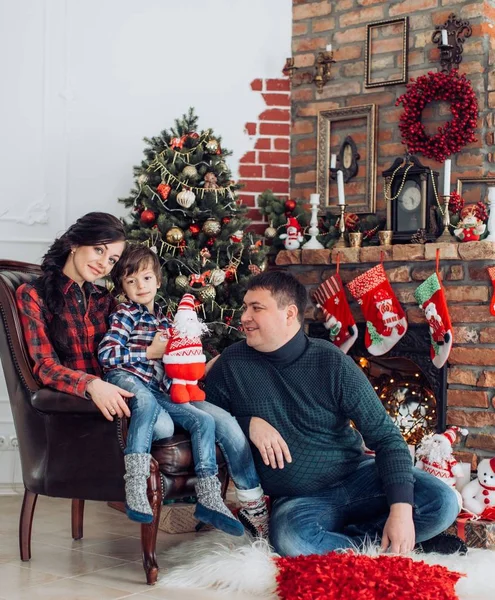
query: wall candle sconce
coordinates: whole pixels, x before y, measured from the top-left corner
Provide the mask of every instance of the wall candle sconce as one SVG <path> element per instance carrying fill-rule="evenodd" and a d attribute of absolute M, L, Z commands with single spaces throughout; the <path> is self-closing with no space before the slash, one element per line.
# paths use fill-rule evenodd
<path fill-rule="evenodd" d="M 314 83 L 318 93 L 322 93 L 324 85 L 330 80 L 331 74 L 331 64 L 336 62 L 333 57 L 333 53 L 331 44 L 329 44 L 326 50 L 318 52 L 315 63 L 314 75 L 307 71 L 301 73 L 301 77 L 296 83 L 294 80 L 294 72 L 300 68 L 295 66 L 293 57 L 287 58 L 282 73 L 290 79 L 292 85 L 296 87 L 302 84 Z"/>
<path fill-rule="evenodd" d="M 463 44 L 466 38 L 472 36 L 472 29 L 469 21 L 458 19 L 454 13 L 451 13 L 444 24 L 436 26 L 434 33 L 432 35 L 432 42 L 438 45 L 440 52 L 440 57 L 441 71 L 447 73 L 456 68 L 462 62 Z"/>

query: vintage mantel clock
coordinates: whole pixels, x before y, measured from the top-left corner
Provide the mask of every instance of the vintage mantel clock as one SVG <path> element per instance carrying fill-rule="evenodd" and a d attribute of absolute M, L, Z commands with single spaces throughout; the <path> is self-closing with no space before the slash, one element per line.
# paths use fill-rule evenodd
<path fill-rule="evenodd" d="M 385 200 L 387 204 L 387 229 L 393 230 L 393 239 L 395 243 L 409 243 L 413 234 L 422 229 L 426 231 L 426 241 L 434 241 L 438 234 L 438 225 L 435 207 L 437 207 L 438 173 L 425 166 L 414 156 L 407 155 L 402 158 L 397 158 L 389 169 L 383 171 Z M 443 199 L 439 198 L 441 205 Z"/>

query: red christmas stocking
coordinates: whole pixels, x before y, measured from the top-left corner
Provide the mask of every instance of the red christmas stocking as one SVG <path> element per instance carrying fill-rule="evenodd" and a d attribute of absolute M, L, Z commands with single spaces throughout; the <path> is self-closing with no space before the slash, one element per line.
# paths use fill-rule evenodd
<path fill-rule="evenodd" d="M 494 317 L 495 315 L 495 266 L 491 266 L 493 267 L 488 267 L 488 273 L 492 282 L 494 289 L 490 305 L 490 312 Z"/>
<path fill-rule="evenodd" d="M 379 264 L 351 281 L 347 286 L 353 297 L 357 300 L 366 319 L 365 345 L 371 355 L 378 356 L 385 354 L 403 337 L 407 330 L 407 318 L 391 287 L 382 264 Z"/>
<path fill-rule="evenodd" d="M 437 368 L 441 368 L 447 360 L 451 349 L 453 340 L 451 323 L 443 287 L 440 280 L 438 268 L 438 255 L 437 257 L 437 271 L 430 276 L 418 287 L 414 294 L 418 303 L 423 310 L 429 326 L 431 344 L 430 351 L 430 355 L 433 363 Z"/>
<path fill-rule="evenodd" d="M 348 303 L 340 276 L 337 272 L 318 287 L 315 291 L 313 295 L 314 300 L 321 309 L 325 318 L 324 327 L 329 330 L 329 339 L 346 354 L 357 339 L 358 331 Z"/>

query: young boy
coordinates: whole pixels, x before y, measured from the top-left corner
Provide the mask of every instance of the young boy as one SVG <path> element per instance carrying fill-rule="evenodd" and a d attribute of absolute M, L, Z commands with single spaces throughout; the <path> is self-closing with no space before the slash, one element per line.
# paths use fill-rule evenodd
<path fill-rule="evenodd" d="M 127 301 L 120 304 L 110 319 L 110 328 L 100 344 L 97 354 L 108 381 L 135 394 L 129 401 L 131 416 L 125 453 L 125 470 L 126 511 L 130 519 L 146 523 L 152 522 L 152 511 L 148 501 L 146 483 L 149 476 L 153 428 L 161 409 L 165 410 L 174 422 L 190 432 L 197 482 L 195 487 L 197 498 L 195 518 L 233 535 L 242 535 L 245 529 L 223 502 L 215 454 L 215 436 L 224 454 L 241 508 L 239 518 L 253 535 L 268 537 L 268 513 L 263 492 L 254 465 L 249 444 L 237 422 L 229 413 L 207 402 L 175 404 L 167 394 L 168 381 L 164 376 L 162 358 L 167 346 L 170 323 L 154 300 L 161 281 L 161 271 L 158 257 L 152 250 L 144 246 L 135 244 L 127 246 L 111 273 L 117 294 L 125 294 Z"/>

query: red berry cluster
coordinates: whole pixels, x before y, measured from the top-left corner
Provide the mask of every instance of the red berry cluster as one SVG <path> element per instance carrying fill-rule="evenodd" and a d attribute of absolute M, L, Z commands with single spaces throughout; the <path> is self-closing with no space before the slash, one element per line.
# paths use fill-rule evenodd
<path fill-rule="evenodd" d="M 464 74 L 460 75 L 457 70 L 453 70 L 448 73 L 435 73 L 431 72 L 418 78 L 407 85 L 407 92 L 398 98 L 396 106 L 402 103 L 404 110 L 400 117 L 399 129 L 402 135 L 402 140 L 411 154 L 420 152 L 427 157 L 443 162 L 447 157 L 459 151 L 466 145 L 476 140 L 474 134 L 476 128 L 478 115 L 478 105 L 476 96 L 470 82 Z M 421 121 L 421 114 L 426 105 L 434 100 L 449 102 L 452 118 L 442 127 L 438 127 L 438 133 L 432 136 L 427 135 L 424 126 Z"/>
<path fill-rule="evenodd" d="M 460 195 L 457 191 L 453 191 L 450 195 L 449 204 L 449 210 L 453 215 L 460 213 L 460 212 L 464 206 L 465 201 Z"/>

